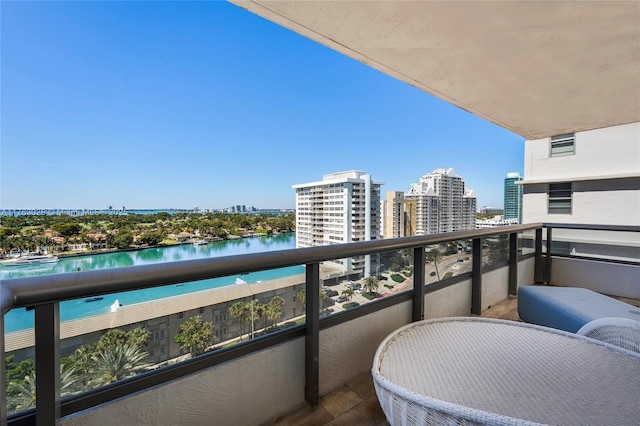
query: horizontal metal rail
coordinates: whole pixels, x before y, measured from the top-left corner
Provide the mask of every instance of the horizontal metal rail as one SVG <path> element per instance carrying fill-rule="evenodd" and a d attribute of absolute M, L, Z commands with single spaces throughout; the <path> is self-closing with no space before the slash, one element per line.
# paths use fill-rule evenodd
<path fill-rule="evenodd" d="M 640 226 L 624 225 L 610 225 L 588 224 L 577 224 L 555 223 L 544 223 L 542 227 L 547 228 L 568 229 L 581 230 L 590 230 L 605 231 L 628 232 L 640 232 Z"/>
<path fill-rule="evenodd" d="M 28 307 L 67 300 L 141 289 L 265 270 L 370 254 L 469 239 L 486 237 L 530 230 L 542 227 L 541 223 L 488 229 L 369 241 L 318 247 L 294 249 L 280 251 L 230 256 L 118 268 L 87 271 L 3 280 L 1 287 L 0 311 L 3 315 L 10 309 L 20 307 Z"/>

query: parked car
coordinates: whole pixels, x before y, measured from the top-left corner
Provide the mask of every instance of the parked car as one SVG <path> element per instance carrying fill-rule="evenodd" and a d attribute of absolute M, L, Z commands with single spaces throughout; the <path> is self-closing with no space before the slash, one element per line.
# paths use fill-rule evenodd
<path fill-rule="evenodd" d="M 337 302 L 342 303 L 347 301 L 347 298 L 345 296 L 341 296 L 336 299 Z"/>
<path fill-rule="evenodd" d="M 338 295 L 339 293 L 335 290 L 331 289 L 327 289 L 325 290 L 324 290 L 326 295 L 329 297 L 333 297 Z"/>
<path fill-rule="evenodd" d="M 434 272 L 433 270 L 430 274 L 430 276 L 435 276 L 436 274 L 435 270 Z"/>

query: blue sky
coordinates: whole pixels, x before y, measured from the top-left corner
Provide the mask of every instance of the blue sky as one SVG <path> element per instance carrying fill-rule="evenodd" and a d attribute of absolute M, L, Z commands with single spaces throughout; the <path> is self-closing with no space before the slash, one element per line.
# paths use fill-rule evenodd
<path fill-rule="evenodd" d="M 291 185 L 321 180 L 323 174 L 354 169 L 370 173 L 374 179 L 384 181 L 383 191 L 407 191 L 413 181 L 435 169 L 453 167 L 477 193 L 478 206 L 502 206 L 504 176 L 509 172 L 523 172 L 523 138 L 226 2 L 1 2 L 1 85 L 0 208 L 141 208 L 219 208 L 237 204 L 253 205 L 259 208 L 294 208 L 295 197 Z"/>

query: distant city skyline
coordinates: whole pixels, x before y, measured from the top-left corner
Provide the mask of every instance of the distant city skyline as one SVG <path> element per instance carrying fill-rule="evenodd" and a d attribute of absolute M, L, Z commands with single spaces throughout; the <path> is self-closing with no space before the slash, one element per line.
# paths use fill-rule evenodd
<path fill-rule="evenodd" d="M 131 209 L 220 209 L 241 203 L 272 209 L 293 209 L 296 195 L 290 186 L 334 171 L 364 170 L 386 183 L 381 191 L 408 191 L 415 178 L 438 168 L 454 168 L 476 192 L 478 206 L 503 206 L 503 180 L 506 172 L 523 171 L 524 145 L 523 138 L 226 2 L 4 2 L 0 18 L 3 43 L 0 178 L 0 209 L 69 208 L 107 209 L 109 205 Z"/>

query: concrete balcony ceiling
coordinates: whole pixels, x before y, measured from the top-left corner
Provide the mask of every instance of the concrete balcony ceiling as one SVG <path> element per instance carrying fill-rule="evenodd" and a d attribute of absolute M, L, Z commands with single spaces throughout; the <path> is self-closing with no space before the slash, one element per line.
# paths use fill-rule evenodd
<path fill-rule="evenodd" d="M 608 1 L 594 2 L 481 1 L 475 2 L 415 1 L 324 1 L 230 0 L 235 4 L 494 123 L 531 140 L 564 133 L 582 131 L 640 121 L 640 1 L 619 2 Z"/>

